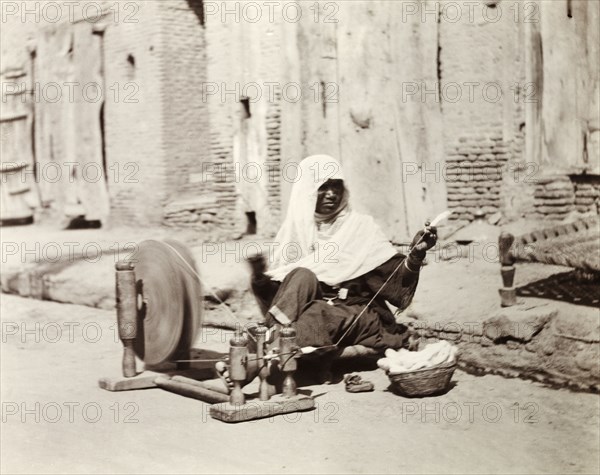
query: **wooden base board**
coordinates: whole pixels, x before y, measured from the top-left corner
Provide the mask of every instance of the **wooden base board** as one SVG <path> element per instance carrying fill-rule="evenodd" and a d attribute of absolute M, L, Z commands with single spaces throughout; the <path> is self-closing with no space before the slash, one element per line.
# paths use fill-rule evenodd
<path fill-rule="evenodd" d="M 161 373 L 146 371 L 130 378 L 123 377 L 113 378 L 99 378 L 98 383 L 100 388 L 110 391 L 123 391 L 143 389 L 154 388 L 158 386 L 153 382 Z"/>
<path fill-rule="evenodd" d="M 218 392 L 212 390 L 201 382 L 188 378 L 177 376 L 170 378 L 167 376 L 160 376 L 155 379 L 155 384 L 162 389 L 187 397 L 197 399 L 209 403 L 221 403 L 229 401 L 229 395 Z"/>
<path fill-rule="evenodd" d="M 277 415 L 308 410 L 314 408 L 314 400 L 311 396 L 299 395 L 289 398 L 284 397 L 280 395 L 276 395 L 267 401 L 253 400 L 241 405 L 235 405 L 228 402 L 210 405 L 210 416 L 215 419 L 230 423 L 240 422 L 270 417 Z"/>
<path fill-rule="evenodd" d="M 100 388 L 110 391 L 123 391 L 145 389 L 158 387 L 153 380 L 160 376 L 165 376 L 168 378 L 172 376 L 184 376 L 191 379 L 202 380 L 214 378 L 214 369 L 210 368 L 198 369 L 200 368 L 191 368 L 193 369 L 179 370 L 174 369 L 163 372 L 149 371 L 144 371 L 133 377 L 129 378 L 124 377 L 106 378 L 99 378 L 98 383 Z"/>

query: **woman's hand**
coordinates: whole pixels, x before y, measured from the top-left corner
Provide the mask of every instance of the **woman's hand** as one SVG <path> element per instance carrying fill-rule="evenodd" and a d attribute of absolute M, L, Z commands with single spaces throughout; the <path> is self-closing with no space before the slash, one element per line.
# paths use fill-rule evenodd
<path fill-rule="evenodd" d="M 434 247 L 437 242 L 437 228 L 434 226 L 430 226 L 428 222 L 427 222 L 424 230 L 419 230 L 413 239 L 410 249 L 410 255 L 423 261 L 426 255 L 426 251 Z"/>
<path fill-rule="evenodd" d="M 255 278 L 256 277 L 263 275 L 266 270 L 267 265 L 266 260 L 263 254 L 259 253 L 249 257 L 246 259 L 251 268 L 252 274 Z"/>

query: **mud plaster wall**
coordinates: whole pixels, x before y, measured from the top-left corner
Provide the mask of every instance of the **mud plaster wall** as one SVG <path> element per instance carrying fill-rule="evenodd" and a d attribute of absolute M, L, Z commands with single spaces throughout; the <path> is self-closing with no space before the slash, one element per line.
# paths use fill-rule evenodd
<path fill-rule="evenodd" d="M 453 219 L 472 220 L 474 211 L 479 208 L 488 216 L 502 209 L 501 195 L 503 176 L 507 171 L 507 164 L 513 151 L 512 144 L 515 140 L 513 83 L 518 79 L 507 73 L 515 71 L 515 40 L 518 34 L 518 27 L 506 5 L 502 9 L 493 4 L 489 6 L 479 3 L 470 13 L 466 4 L 457 15 L 456 8 L 442 8 L 440 14 L 440 47 L 441 97 L 444 120 L 444 136 L 447 165 L 445 178 L 447 182 L 449 207 L 455 211 Z"/>
<path fill-rule="evenodd" d="M 338 2 L 337 23 L 324 22 L 331 9 L 319 1 L 319 21 L 314 21 L 314 4 L 301 4 L 302 14 L 299 22 L 282 22 L 280 12 L 255 24 L 209 15 L 202 26 L 200 2 L 178 0 L 167 2 L 139 2 L 138 22 L 107 21 L 103 35 L 105 91 L 105 146 L 111 223 L 190 225 L 206 235 L 237 236 L 246 230 L 246 212 L 256 213 L 259 232 L 273 233 L 285 212 L 291 181 L 284 178 L 282 167 L 313 153 L 330 153 L 343 161 L 356 209 L 373 214 L 393 240 L 403 241 L 429 217 L 446 207 L 446 186 L 449 206 L 457 211 L 456 217 L 468 220 L 479 206 L 488 214 L 501 210 L 508 219 L 526 215 L 554 218 L 572 210 L 597 210 L 598 185 L 571 171 L 570 196 L 559 195 L 536 179 L 553 165 L 531 156 L 531 136 L 542 137 L 539 122 L 553 123 L 557 111 L 534 109 L 526 103 L 533 93 L 520 87 L 531 82 L 545 84 L 565 73 L 555 69 L 576 61 L 577 80 L 566 85 L 586 91 L 574 100 L 566 92 L 558 111 L 571 104 L 577 104 L 576 120 L 587 124 L 579 135 L 583 162 L 594 163 L 598 145 L 598 117 L 591 112 L 597 104 L 584 98 L 597 96 L 597 30 L 592 27 L 598 16 L 598 2 L 573 2 L 572 19 L 566 16 L 567 1 L 544 2 L 538 13 L 543 22 L 534 26 L 514 21 L 514 10 L 501 1 L 503 16 L 497 21 L 483 21 L 483 8 L 488 19 L 495 19 L 494 8 L 480 3 L 475 9 L 475 23 L 463 9 L 460 22 L 449 21 L 440 2 L 424 2 L 426 10 L 442 10 L 438 22 L 433 15 L 403 17 L 401 2 Z M 30 59 L 25 44 L 49 24 L 12 20 L 2 30 L 2 71 L 9 65 L 26 68 Z M 541 31 L 542 41 L 551 41 L 556 30 L 570 47 L 554 46 L 558 56 L 545 62 L 540 74 L 532 74 L 527 52 L 535 28 Z M 243 122 L 240 101 L 245 86 L 256 82 L 262 98 L 250 104 L 251 117 Z M 500 101 L 482 100 L 482 86 L 494 82 L 504 93 Z M 260 179 L 252 183 L 241 171 L 248 157 L 259 164 Z M 543 99 L 536 107 L 546 107 L 559 92 L 553 84 L 533 92 Z M 301 100 L 292 100 L 293 88 L 283 98 L 281 88 L 290 82 L 302 86 Z M 217 95 L 206 96 L 200 93 L 203 81 L 217 84 Z M 549 154 L 556 164 L 571 163 L 578 155 Z M 449 101 L 451 82 L 462 86 L 460 101 Z M 478 81 L 473 103 L 463 82 Z M 403 87 L 417 83 L 417 94 L 403 97 Z M 269 100 L 264 82 L 274 82 L 274 100 Z M 440 80 L 441 98 L 422 92 L 434 90 Z M 494 87 L 487 89 L 488 99 L 497 93 Z M 138 102 L 124 101 L 131 92 Z M 109 88 L 117 86 L 119 101 Z M 550 151 L 554 139 L 544 142 Z M 244 139 L 247 153 L 241 153 Z"/>
<path fill-rule="evenodd" d="M 585 168 L 599 174 L 600 166 L 597 162 L 598 154 L 594 149 L 596 162 L 588 160 L 593 157 L 586 152 L 593 152 L 586 146 L 587 142 L 595 141 L 597 146 L 599 110 L 598 99 L 598 86 L 599 50 L 600 34 L 597 26 L 600 19 L 600 5 L 596 2 L 577 2 L 565 0 L 560 0 L 553 2 L 539 2 L 540 10 L 540 21 L 537 25 L 543 52 L 540 81 L 544 85 L 541 97 L 541 126 L 540 163 L 556 169 L 563 169 L 574 171 Z"/>
<path fill-rule="evenodd" d="M 160 100 L 162 104 L 161 125 L 161 145 L 164 155 L 164 175 L 168 191 L 164 203 L 164 223 L 171 226 L 193 227 L 206 232 L 210 226 L 205 218 L 216 210 L 214 203 L 205 199 L 206 188 L 199 178 L 209 158 L 209 113 L 207 105 L 203 100 L 203 84 L 207 81 L 206 64 L 206 52 L 207 46 L 202 1 L 178 1 L 160 2 L 161 37 L 165 45 L 160 51 L 159 79 L 161 87 Z"/>
<path fill-rule="evenodd" d="M 213 200 L 219 203 L 218 210 L 210 219 L 213 224 L 234 237 L 246 232 L 250 213 L 255 216 L 258 234 L 265 235 L 273 234 L 279 225 L 280 193 L 280 110 L 281 28 L 279 7 L 275 5 L 275 14 L 271 17 L 263 9 L 257 22 L 244 21 L 239 3 L 226 6 L 221 4 L 218 10 L 206 17 L 207 59 L 207 85 L 203 94 L 209 111 L 210 125 L 209 166 L 203 171 L 202 184 Z"/>
<path fill-rule="evenodd" d="M 508 2 L 480 2 L 475 7 L 473 20 L 465 3 L 455 22 L 456 12 L 445 7 L 455 2 L 423 2 L 417 15 L 406 16 L 402 2 L 347 2 L 336 4 L 335 22 L 324 21 L 331 12 L 327 2 L 301 5 L 300 21 L 287 21 L 280 24 L 282 68 L 270 77 L 281 81 L 281 85 L 298 84 L 301 88 L 301 100 L 293 100 L 284 90 L 281 99 L 281 168 L 314 153 L 327 153 L 341 158 L 356 209 L 373 214 L 393 240 L 403 241 L 421 226 L 423 221 L 447 206 L 457 211 L 452 218 L 470 220 L 478 208 L 488 215 L 502 213 L 508 220 L 526 216 L 554 219 L 557 213 L 546 213 L 547 197 L 538 181 L 554 169 L 568 166 L 574 160 L 593 163 L 597 138 L 597 119 L 581 97 L 597 89 L 596 34 L 590 26 L 597 15 L 593 7 L 579 2 L 568 18 L 566 1 L 553 2 L 533 2 L 528 8 Z M 558 84 L 562 68 L 576 69 L 576 79 L 565 84 L 577 83 L 585 93 L 577 95 L 566 90 L 558 110 L 567 110 L 571 121 L 566 129 L 573 130 L 573 120 L 588 124 L 578 134 L 566 133 L 570 156 L 553 151 L 553 164 L 532 154 L 531 142 L 545 143 L 547 136 L 535 125 L 541 116 L 551 129 L 557 116 L 539 74 Z M 239 111 L 226 107 L 231 122 L 213 133 L 216 150 L 223 159 L 229 146 L 235 162 L 237 138 L 229 145 L 226 137 L 239 136 Z M 573 185 L 573 210 L 595 209 L 597 188 L 592 181 Z M 532 38 L 537 28 L 560 57 L 538 67 Z M 282 172 L 279 190 L 271 189 L 269 211 L 276 209 L 280 191 L 281 209 L 284 214 L 292 182 Z M 231 37 L 243 42 L 246 52 L 251 51 L 261 30 L 247 26 Z M 228 77 L 236 70 L 235 62 L 225 68 L 208 77 Z M 238 185 L 237 216 L 248 206 Z M 554 30 L 570 45 L 566 48 L 555 45 Z M 417 84 L 417 94 L 405 96 L 407 85 Z M 459 85 L 460 99 L 453 98 L 451 84 Z M 271 155 L 276 161 L 278 139 L 269 139 L 276 144 Z M 252 54 L 241 55 L 248 69 Z M 438 9 L 439 17 L 420 14 Z M 225 196 L 232 188 L 221 184 Z M 244 73 L 242 85 L 253 75 Z M 585 50 L 582 60 L 576 53 Z M 218 64 L 226 64 L 216 54 Z M 426 93 L 438 89 L 439 95 Z M 229 50 L 239 52 L 233 44 Z"/>
<path fill-rule="evenodd" d="M 100 84 L 103 94 L 105 172 L 110 212 L 104 223 L 118 224 L 155 225 L 165 222 L 168 206 L 179 194 L 195 188 L 193 177 L 200 173 L 207 153 L 208 116 L 202 102 L 201 85 L 205 80 L 205 50 L 201 1 L 174 0 L 167 2 L 130 2 L 126 5 L 108 2 L 38 2 L 26 6 L 31 13 L 25 14 L 20 10 L 8 19 L 2 30 L 2 71 L 32 65 L 32 60 L 26 48 L 28 44 L 37 49 L 35 61 L 37 73 L 27 75 L 26 81 L 41 81 L 55 77 L 61 83 L 70 79 L 58 77 L 52 57 L 44 56 L 44 38 L 54 31 L 64 31 L 68 35 L 85 27 L 101 43 L 102 59 L 92 67 L 101 71 Z M 61 183 L 54 187 L 47 183 L 38 183 L 37 189 L 53 188 L 47 201 L 63 202 L 67 184 Z M 61 5 L 61 15 L 54 21 L 56 8 L 51 5 Z M 69 158 L 61 152 L 55 159 L 64 162 Z M 31 112 L 45 105 L 39 101 L 31 107 Z M 36 140 L 45 136 L 45 132 L 38 127 Z M 96 20 L 94 16 L 99 6 L 104 14 Z M 98 150 L 103 146 L 98 138 L 93 143 Z M 62 97 L 59 106 L 63 107 L 67 99 Z M 176 218 L 166 223 L 178 222 Z"/>
<path fill-rule="evenodd" d="M 424 181 L 421 171 L 422 167 L 434 168 L 436 163 L 443 163 L 442 122 L 439 103 L 422 101 L 416 96 L 402 98 L 403 85 L 408 82 L 435 81 L 437 67 L 437 23 L 422 23 L 415 17 L 402 18 L 402 2 L 338 2 L 337 23 L 323 22 L 328 10 L 325 2 L 320 2 L 321 22 L 314 21 L 314 11 L 303 5 L 302 20 L 288 26 L 285 36 L 286 66 L 286 80 L 299 83 L 303 86 L 302 103 L 282 101 L 285 132 L 282 160 L 289 163 L 315 153 L 327 153 L 340 159 L 355 209 L 372 214 L 392 240 L 402 241 L 422 226 L 424 220 L 445 208 L 445 183 Z M 325 94 L 315 96 L 315 87 L 325 86 Z"/>
<path fill-rule="evenodd" d="M 530 215 L 543 219 L 560 220 L 575 212 L 598 214 L 600 198 L 600 164 L 599 125 L 600 107 L 598 103 L 600 34 L 597 25 L 600 20 L 600 4 L 596 2 L 569 2 L 561 0 L 554 2 L 539 2 L 540 22 L 532 25 L 528 34 L 538 38 L 538 47 L 544 53 L 538 59 L 533 77 L 540 92 L 535 115 L 529 119 L 531 132 L 528 137 L 529 155 L 532 161 L 539 165 L 540 177 L 535 183 L 534 206 Z M 534 133 L 538 140 L 534 141 Z"/>
<path fill-rule="evenodd" d="M 472 219 L 474 210 L 482 209 L 487 216 L 500 211 L 508 220 L 524 216 L 550 220 L 561 219 L 571 212 L 597 212 L 597 178 L 582 173 L 598 174 L 598 104 L 598 29 L 590 26 L 597 23 L 599 3 L 595 2 L 531 2 L 517 11 L 514 2 L 485 2 L 474 7 L 474 14 L 471 18 L 464 4 L 458 22 L 450 21 L 449 15 L 455 16 L 454 10 L 442 8 L 440 27 L 442 98 L 446 159 L 446 176 L 449 206 L 456 211 L 454 219 Z M 457 101 L 449 84 L 462 85 L 462 98 Z M 466 82 L 474 82 L 474 100 L 468 97 Z M 496 100 L 496 90 L 503 95 Z"/>
<path fill-rule="evenodd" d="M 105 105 L 105 134 L 107 167 L 109 174 L 108 186 L 111 202 L 110 222 L 116 224 L 156 225 L 162 221 L 161 205 L 165 198 L 167 190 L 164 180 L 164 155 L 161 145 L 162 133 L 159 119 L 162 109 L 160 97 L 161 89 L 158 79 L 160 68 L 160 52 L 165 46 L 160 37 L 160 27 L 157 6 L 154 2 L 145 2 L 140 4 L 137 23 L 123 22 L 108 24 L 104 34 L 105 63 L 105 83 L 119 92 L 118 100 L 114 93 L 107 97 Z"/>
<path fill-rule="evenodd" d="M 170 224 L 169 207 L 183 193 L 195 187 L 190 177 L 201 172 L 207 149 L 204 131 L 208 128 L 207 114 L 201 100 L 201 85 L 204 80 L 204 40 L 201 16 L 191 8 L 195 3 L 177 0 L 168 2 L 138 2 L 137 22 L 108 23 L 105 33 L 105 80 L 107 85 L 119 88 L 120 96 L 118 101 L 109 95 L 105 108 L 106 148 L 112 223 L 147 225 Z"/>

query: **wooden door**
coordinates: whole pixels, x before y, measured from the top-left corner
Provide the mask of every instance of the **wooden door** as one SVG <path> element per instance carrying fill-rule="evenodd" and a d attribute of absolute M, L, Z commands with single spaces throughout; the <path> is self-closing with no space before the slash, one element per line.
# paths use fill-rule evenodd
<path fill-rule="evenodd" d="M 14 86 L 3 91 L 0 121 L 0 224 L 26 224 L 33 222 L 34 210 L 39 204 L 35 181 L 32 133 L 32 102 L 27 98 L 29 84 L 28 71 L 24 70 L 5 71 L 2 79 Z"/>
<path fill-rule="evenodd" d="M 103 81 L 102 60 L 102 36 L 93 33 L 91 24 L 84 22 L 64 24 L 40 30 L 38 38 L 35 73 L 36 82 L 40 87 L 35 105 L 35 127 L 36 157 L 40 174 L 39 184 L 42 202 L 55 212 L 50 214 L 55 218 L 84 216 L 88 220 L 105 220 L 109 213 L 109 202 L 105 167 L 103 155 L 103 143 L 101 113 L 106 94 Z"/>
<path fill-rule="evenodd" d="M 526 31 L 525 53 L 527 69 L 527 82 L 535 85 L 535 100 L 526 102 L 527 124 L 526 137 L 527 145 L 527 160 L 540 164 L 546 172 L 581 173 L 599 173 L 597 145 L 593 143 L 599 127 L 598 87 L 599 39 L 600 4 L 596 2 L 573 2 L 569 0 L 555 0 L 551 2 L 536 1 L 536 10 L 539 14 L 539 21 L 525 23 Z"/>

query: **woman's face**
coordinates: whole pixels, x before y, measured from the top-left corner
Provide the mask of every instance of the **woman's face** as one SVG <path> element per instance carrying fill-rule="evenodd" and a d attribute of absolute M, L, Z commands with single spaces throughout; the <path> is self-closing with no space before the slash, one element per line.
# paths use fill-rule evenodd
<path fill-rule="evenodd" d="M 316 208 L 316 212 L 322 214 L 329 214 L 337 210 L 343 197 L 344 189 L 343 181 L 339 179 L 335 179 L 331 180 L 327 180 L 324 184 L 319 187 L 318 192 Z"/>

